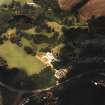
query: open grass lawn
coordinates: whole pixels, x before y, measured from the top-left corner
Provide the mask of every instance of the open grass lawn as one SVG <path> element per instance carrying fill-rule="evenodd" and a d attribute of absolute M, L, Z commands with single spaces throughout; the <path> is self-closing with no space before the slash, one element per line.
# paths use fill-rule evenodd
<path fill-rule="evenodd" d="M 0 56 L 7 61 L 9 69 L 10 68 L 11 68 L 15 67 L 23 69 L 28 75 L 30 75 L 38 73 L 47 66 L 45 66 L 45 65 L 36 58 L 33 56 L 26 54 L 26 53 L 22 48 L 17 46 L 17 45 L 11 43 L 11 42 L 8 41 L 6 42 L 2 45 L 0 47 Z"/>
<path fill-rule="evenodd" d="M 27 46 L 32 48 L 32 46 L 31 41 L 27 40 L 26 38 L 22 37 L 21 40 L 21 44 L 22 42 L 23 46 Z"/>
<path fill-rule="evenodd" d="M 23 31 L 26 33 L 30 35 L 36 34 L 36 31 L 34 27 L 31 28 Z"/>
<path fill-rule="evenodd" d="M 36 45 L 38 49 L 39 52 L 41 49 L 45 49 L 48 48 L 49 44 L 47 43 L 43 43 L 41 44 L 36 44 Z"/>

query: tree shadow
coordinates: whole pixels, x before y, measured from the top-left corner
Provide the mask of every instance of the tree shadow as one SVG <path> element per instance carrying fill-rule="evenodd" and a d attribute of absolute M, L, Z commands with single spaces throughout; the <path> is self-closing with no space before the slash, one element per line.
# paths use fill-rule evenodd
<path fill-rule="evenodd" d="M 60 104 L 58 105 L 85 105 L 83 104 L 88 105 L 101 105 L 105 104 L 105 96 L 104 98 L 105 94 L 105 88 L 100 86 L 98 87 L 91 83 L 92 79 L 94 82 L 94 78 L 97 79 L 95 78 L 99 79 L 97 78 L 102 78 L 102 76 L 98 76 L 98 71 L 97 73 L 93 72 L 94 73 L 85 74 L 87 75 L 81 74 L 83 75 L 77 78 L 75 76 L 74 79 L 73 79 L 67 83 L 61 88 L 63 89 L 57 89 L 59 90 L 54 93 L 59 97 L 60 101 Z M 101 72 L 100 70 L 99 72 Z M 105 78 L 104 76 L 103 78 Z"/>
<path fill-rule="evenodd" d="M 25 15 L 14 15 L 16 16 L 12 16 L 10 20 L 9 18 L 8 24 L 12 27 L 15 27 L 15 25 L 17 29 L 28 29 L 32 27 L 33 25 L 34 20 L 30 17 Z"/>
<path fill-rule="evenodd" d="M 2 104 L 0 105 L 11 105 L 15 102 L 12 100 L 15 100 L 17 95 L 17 93 L 16 92 L 12 92 L 0 86 L 0 94 L 1 92 L 0 97 L 1 97 L 0 100 Z"/>
<path fill-rule="evenodd" d="M 105 26 L 105 17 L 100 17 L 96 18 L 93 18 L 88 21 L 88 24 L 89 30 L 83 29 L 81 27 L 76 29 L 72 28 L 69 29 L 65 28 L 63 29 L 64 35 L 64 40 L 65 46 L 69 46 L 68 47 L 61 49 L 61 53 L 64 58 L 67 62 L 62 64 L 65 65 L 72 65 L 72 73 L 69 77 L 69 78 L 73 78 L 75 79 L 71 79 L 71 81 L 64 85 L 61 90 L 57 91 L 57 94 L 60 99 L 61 102 L 60 105 L 85 105 L 100 105 L 105 104 L 105 88 L 103 87 L 98 87 L 91 83 L 92 80 L 97 79 L 102 80 L 100 79 L 105 80 L 105 76 L 99 75 L 99 71 L 101 74 L 101 72 L 105 73 L 105 64 L 104 60 L 105 56 L 105 42 L 104 44 L 105 38 L 104 34 L 105 30 L 104 28 Z M 81 76 L 78 75 L 81 74 Z M 67 59 L 70 58 L 69 60 Z M 64 52 L 65 50 L 65 54 Z"/>
<path fill-rule="evenodd" d="M 81 27 L 77 28 L 63 28 L 64 36 L 64 43 L 66 47 L 61 49 L 61 59 L 67 61 L 67 62 L 62 65 L 69 64 L 67 65 L 71 65 L 72 64 L 75 69 L 73 72 L 82 73 L 83 71 L 87 72 L 91 70 L 101 69 L 105 69 L 104 61 L 105 53 L 105 48 L 104 50 L 105 44 L 105 34 L 104 36 L 105 28 L 104 30 L 105 24 L 105 17 L 101 16 L 103 17 L 93 18 L 88 21 L 88 25 L 89 29 L 85 29 Z"/>
<path fill-rule="evenodd" d="M 40 74 L 35 74 L 31 76 L 29 76 L 23 71 L 17 68 L 9 69 L 7 68 L 9 67 L 1 66 L 0 69 L 0 82 L 2 81 L 3 84 L 6 84 L 6 86 L 10 87 L 16 90 L 16 89 L 23 90 L 30 90 L 41 89 L 54 85 L 55 81 L 53 77 L 54 76 L 54 72 L 52 72 L 50 67 L 46 68 L 39 73 Z M 0 90 L 2 99 L 3 105 L 9 105 L 13 104 L 14 101 L 12 100 L 15 100 L 17 95 L 17 92 L 20 92 L 18 91 L 12 91 L 7 88 L 3 87 L 0 84 Z"/>
<path fill-rule="evenodd" d="M 88 23 L 90 32 L 94 33 L 105 34 L 105 16 L 95 17 L 94 15 L 89 21 L 88 19 Z"/>
<path fill-rule="evenodd" d="M 7 88 L 6 87 L 10 87 L 14 89 L 17 89 L 18 87 L 16 85 L 15 81 L 14 81 L 19 74 L 20 74 L 20 70 L 16 68 L 10 69 L 7 68 L 7 66 L 0 66 L 0 83 L 1 81 L 4 85 L 5 84 L 5 88 L 4 86 L 0 85 L 0 90 L 2 99 L 1 100 L 3 105 L 10 105 L 14 103 L 13 99 L 14 100 L 15 100 L 17 95 L 17 91 L 12 91 Z M 16 84 L 19 85 L 19 84 L 20 83 Z"/>
<path fill-rule="evenodd" d="M 21 80 L 26 78 L 27 76 L 27 74 L 23 71 L 25 70 L 21 70 L 17 68 L 8 69 L 10 68 L 3 66 L 1 66 L 0 69 L 0 81 L 1 81 L 7 85 L 13 87 L 13 88 L 17 88 L 21 87 L 20 84 Z M 17 83 L 18 83 L 18 84 L 17 85 Z"/>
<path fill-rule="evenodd" d="M 76 13 L 77 14 L 80 8 L 85 5 L 88 1 L 89 0 L 81 0 L 77 5 L 72 8 L 71 12 Z"/>

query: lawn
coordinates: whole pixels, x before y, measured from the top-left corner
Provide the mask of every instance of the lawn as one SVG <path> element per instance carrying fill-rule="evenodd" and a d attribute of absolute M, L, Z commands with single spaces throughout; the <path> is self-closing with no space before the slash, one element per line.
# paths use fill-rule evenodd
<path fill-rule="evenodd" d="M 23 31 L 24 32 L 30 35 L 36 34 L 36 31 L 34 27 L 31 28 Z"/>
<path fill-rule="evenodd" d="M 32 48 L 32 46 L 31 41 L 30 41 L 27 39 L 23 37 L 21 38 L 21 42 L 23 46 L 27 46 Z"/>
<path fill-rule="evenodd" d="M 16 45 L 11 43 L 11 42 L 8 41 L 6 42 L 2 45 L 0 47 L 0 56 L 7 61 L 8 65 L 9 68 L 13 68 L 14 67 L 22 69 L 29 75 L 35 74 L 40 72 L 40 71 L 46 67 L 45 65 L 36 58 L 33 56 L 26 54 L 26 52 L 20 47 Z"/>

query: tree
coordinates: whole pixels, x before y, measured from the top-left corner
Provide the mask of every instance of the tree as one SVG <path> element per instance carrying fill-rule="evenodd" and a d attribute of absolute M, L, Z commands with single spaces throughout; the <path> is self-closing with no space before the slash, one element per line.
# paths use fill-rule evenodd
<path fill-rule="evenodd" d="M 0 56 L 0 66 L 7 66 L 7 62 L 2 58 Z"/>
<path fill-rule="evenodd" d="M 45 88 L 55 85 L 56 81 L 55 80 L 54 73 L 53 69 L 52 71 L 50 67 L 48 67 L 44 69 L 38 74 L 36 74 L 31 77 L 33 82 L 33 85 L 34 83 L 37 87 L 38 88 Z"/>
<path fill-rule="evenodd" d="M 52 31 L 51 27 L 47 27 L 47 32 L 49 33 L 53 32 Z"/>
<path fill-rule="evenodd" d="M 3 105 L 3 98 L 1 92 L 0 93 L 0 105 Z"/>
<path fill-rule="evenodd" d="M 10 39 L 12 43 L 16 43 L 18 46 L 20 43 L 20 38 L 18 37 L 14 37 L 10 38 Z"/>
<path fill-rule="evenodd" d="M 0 36 L 0 44 L 3 44 L 3 40 Z"/>
<path fill-rule="evenodd" d="M 48 37 L 40 34 L 33 36 L 33 39 L 34 43 L 40 44 L 43 43 L 47 43 L 48 41 Z"/>
<path fill-rule="evenodd" d="M 31 47 L 25 46 L 24 49 L 28 55 L 29 54 L 35 55 L 35 53 Z"/>
<path fill-rule="evenodd" d="M 49 8 L 50 7 L 54 9 L 58 8 L 57 0 L 33 0 L 34 2 L 40 5 L 45 8 Z"/>

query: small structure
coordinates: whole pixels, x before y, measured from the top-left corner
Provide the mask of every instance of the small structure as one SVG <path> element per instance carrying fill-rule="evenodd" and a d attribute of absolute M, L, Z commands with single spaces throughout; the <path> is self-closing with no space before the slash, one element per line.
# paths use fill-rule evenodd
<path fill-rule="evenodd" d="M 36 55 L 37 58 L 46 65 L 51 67 L 52 69 L 53 67 L 52 63 L 53 61 L 57 61 L 57 60 L 53 55 L 51 52 L 47 52 L 46 54 L 42 53 Z"/>
<path fill-rule="evenodd" d="M 40 6 L 36 3 L 32 2 L 28 2 L 27 5 L 33 7 L 39 8 Z"/>
<path fill-rule="evenodd" d="M 61 69 L 59 70 L 55 70 L 55 75 L 54 76 L 59 80 L 63 78 L 68 74 L 68 70 L 66 69 Z"/>

